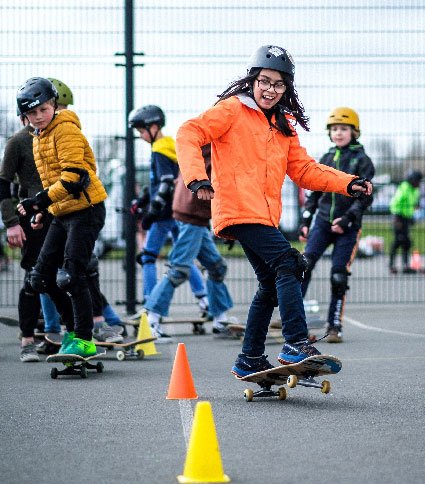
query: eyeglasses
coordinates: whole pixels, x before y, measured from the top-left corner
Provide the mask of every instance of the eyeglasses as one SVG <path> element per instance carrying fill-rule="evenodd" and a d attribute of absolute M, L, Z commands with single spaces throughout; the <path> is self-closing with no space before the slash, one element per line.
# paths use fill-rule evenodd
<path fill-rule="evenodd" d="M 273 84 L 267 79 L 256 79 L 259 88 L 263 90 L 269 90 L 272 86 L 276 93 L 284 93 L 286 89 L 286 85 L 283 81 L 279 81 Z"/>

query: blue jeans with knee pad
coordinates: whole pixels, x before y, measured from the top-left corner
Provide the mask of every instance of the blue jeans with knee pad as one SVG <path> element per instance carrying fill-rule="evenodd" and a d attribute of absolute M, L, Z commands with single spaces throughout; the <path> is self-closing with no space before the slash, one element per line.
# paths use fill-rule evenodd
<path fill-rule="evenodd" d="M 259 356 L 264 354 L 266 336 L 274 308 L 278 304 L 282 325 L 282 334 L 286 342 L 292 344 L 306 339 L 308 335 L 301 291 L 301 285 L 296 276 L 296 261 L 294 257 L 284 257 L 291 249 L 290 244 L 277 228 L 258 224 L 241 224 L 227 227 L 223 233 L 233 235 L 240 243 L 257 277 L 259 288 L 253 299 L 248 314 L 242 352 L 249 356 Z"/>
<path fill-rule="evenodd" d="M 206 268 L 209 274 L 207 281 L 209 311 L 214 317 L 233 307 L 233 303 L 223 279 L 226 272 L 224 262 L 214 243 L 210 232 L 208 228 L 178 221 L 179 235 L 169 255 L 170 270 L 156 285 L 150 295 L 149 299 L 145 305 L 146 309 L 167 317 L 169 313 L 169 308 L 176 287 L 185 280 L 185 275 L 193 264 L 195 257 Z"/>
<path fill-rule="evenodd" d="M 170 233 L 174 243 L 178 237 L 179 231 L 177 223 L 174 219 L 167 219 L 153 223 L 147 234 L 144 250 L 142 257 L 143 283 L 144 284 L 143 293 L 144 300 L 148 302 L 150 294 L 157 282 L 157 275 L 156 260 Z M 200 270 L 193 264 L 191 264 L 189 280 L 192 291 L 195 296 L 202 296 L 206 294 L 206 288 Z"/>

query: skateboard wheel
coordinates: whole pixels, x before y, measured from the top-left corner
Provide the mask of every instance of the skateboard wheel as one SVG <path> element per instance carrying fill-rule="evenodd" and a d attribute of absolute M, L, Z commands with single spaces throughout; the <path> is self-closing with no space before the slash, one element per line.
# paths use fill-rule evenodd
<path fill-rule="evenodd" d="M 253 399 L 253 390 L 249 389 L 246 389 L 244 392 L 244 398 L 246 402 L 251 402 Z"/>
<path fill-rule="evenodd" d="M 330 392 L 331 386 L 330 382 L 328 380 L 324 380 L 322 383 L 321 392 L 325 394 L 328 394 Z"/>
<path fill-rule="evenodd" d="M 52 379 L 56 379 L 58 375 L 58 371 L 57 368 L 52 368 L 50 374 L 50 375 Z"/>
<path fill-rule="evenodd" d="M 278 391 L 278 400 L 285 400 L 287 397 L 287 392 L 285 388 L 284 387 L 280 387 Z"/>
<path fill-rule="evenodd" d="M 81 378 L 85 379 L 86 377 L 87 379 L 87 371 L 86 367 L 82 366 L 84 367 L 81 367 L 80 374 Z"/>
<path fill-rule="evenodd" d="M 97 373 L 102 373 L 104 369 L 104 366 L 102 362 L 98 362 L 96 365 L 96 369 Z"/>
<path fill-rule="evenodd" d="M 297 386 L 298 380 L 297 376 L 295 375 L 289 375 L 287 379 L 287 384 L 289 388 L 295 388 Z"/>
<path fill-rule="evenodd" d="M 138 349 L 136 353 L 137 353 L 137 359 L 144 359 L 145 354 L 143 350 L 142 349 Z"/>
<path fill-rule="evenodd" d="M 117 351 L 116 356 L 117 360 L 120 361 L 124 361 L 126 357 L 125 352 L 120 350 L 121 351 Z"/>

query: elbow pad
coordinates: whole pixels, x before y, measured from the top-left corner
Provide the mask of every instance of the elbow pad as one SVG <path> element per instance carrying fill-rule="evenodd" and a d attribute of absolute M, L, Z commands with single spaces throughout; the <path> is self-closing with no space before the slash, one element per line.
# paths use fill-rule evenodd
<path fill-rule="evenodd" d="M 82 193 L 88 186 L 90 182 L 90 177 L 87 170 L 83 169 L 75 168 L 65 168 L 62 170 L 78 174 L 80 177 L 79 181 L 73 182 L 65 181 L 61 179 L 61 183 L 68 193 L 73 195 L 75 199 L 79 199 Z"/>
<path fill-rule="evenodd" d="M 172 198 L 174 191 L 174 179 L 173 175 L 163 175 L 160 180 L 160 184 L 157 192 L 152 203 L 153 204 L 158 206 L 159 205 L 162 207 L 166 205 L 167 202 L 172 200 Z"/>

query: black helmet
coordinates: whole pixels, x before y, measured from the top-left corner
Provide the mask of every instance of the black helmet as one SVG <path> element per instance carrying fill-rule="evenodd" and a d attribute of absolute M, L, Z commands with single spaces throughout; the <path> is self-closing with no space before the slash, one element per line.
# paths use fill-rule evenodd
<path fill-rule="evenodd" d="M 266 68 L 282 72 L 289 75 L 293 80 L 295 72 L 295 66 L 291 55 L 284 49 L 278 46 L 270 45 L 259 47 L 251 57 L 247 67 L 248 73 L 255 68 Z"/>
<path fill-rule="evenodd" d="M 419 185 L 423 177 L 423 175 L 421 171 L 417 170 L 412 170 L 410 171 L 409 171 L 406 177 L 406 180 L 410 183 L 415 185 Z"/>
<path fill-rule="evenodd" d="M 53 98 L 58 99 L 58 93 L 51 81 L 45 78 L 37 77 L 29 78 L 18 90 L 17 95 L 17 107 L 21 114 L 23 114 Z"/>
<path fill-rule="evenodd" d="M 157 124 L 161 129 L 165 124 L 165 115 L 161 108 L 157 106 L 153 105 L 146 105 L 141 108 L 131 111 L 128 118 L 129 127 L 134 128 L 149 128 L 153 124 Z"/>

